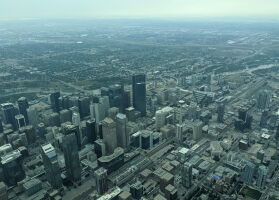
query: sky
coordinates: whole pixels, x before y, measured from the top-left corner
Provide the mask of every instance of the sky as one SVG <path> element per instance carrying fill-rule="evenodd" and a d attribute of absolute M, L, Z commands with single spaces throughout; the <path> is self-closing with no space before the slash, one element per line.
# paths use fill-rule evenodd
<path fill-rule="evenodd" d="M 50 18 L 127 18 L 171 17 L 186 17 L 190 16 L 199 17 L 239 17 L 243 16 L 248 17 L 270 17 L 275 19 L 279 19 L 279 0 L 0 0 L 0 20 L 39 18 L 45 19 Z"/>

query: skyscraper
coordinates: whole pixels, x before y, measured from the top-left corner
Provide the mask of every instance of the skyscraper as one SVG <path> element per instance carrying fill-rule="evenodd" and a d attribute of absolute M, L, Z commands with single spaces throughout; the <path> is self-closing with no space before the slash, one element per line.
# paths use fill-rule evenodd
<path fill-rule="evenodd" d="M 92 145 L 97 138 L 96 125 L 96 124 L 95 120 L 87 120 L 86 123 L 86 133 L 89 144 L 90 142 Z"/>
<path fill-rule="evenodd" d="M 108 185 L 107 180 L 108 179 L 107 170 L 101 167 L 102 168 L 100 168 L 94 172 L 94 174 L 96 182 L 97 191 L 99 195 L 103 195 L 108 189 Z"/>
<path fill-rule="evenodd" d="M 44 123 L 40 123 L 39 122 L 37 131 L 39 136 L 39 137 L 44 138 L 45 138 L 46 133 L 47 135 L 47 131 L 46 127 Z"/>
<path fill-rule="evenodd" d="M 90 108 L 89 110 L 90 104 L 90 98 L 88 97 L 83 97 L 79 98 L 78 102 L 80 117 L 83 118 L 89 115 L 90 113 Z"/>
<path fill-rule="evenodd" d="M 79 126 L 81 121 L 80 114 L 77 112 L 73 112 L 72 117 L 72 121 L 73 125 Z"/>
<path fill-rule="evenodd" d="M 0 199 L 3 200 L 8 200 L 7 186 L 6 185 L 4 182 L 0 182 Z"/>
<path fill-rule="evenodd" d="M 182 179 L 182 185 L 187 188 L 190 188 L 192 185 L 192 168 L 193 168 L 191 163 L 187 162 L 185 162 L 182 167 L 181 175 Z"/>
<path fill-rule="evenodd" d="M 61 174 L 56 152 L 54 148 L 51 144 L 46 144 L 48 145 L 42 145 L 41 148 L 41 153 L 44 165 L 46 177 L 51 186 L 55 189 L 58 189 L 62 187 Z"/>
<path fill-rule="evenodd" d="M 103 139 L 99 139 L 95 141 L 94 144 L 94 149 L 97 156 L 97 158 L 99 158 L 103 156 L 105 156 L 106 152 L 105 145 L 103 141 L 101 140 Z"/>
<path fill-rule="evenodd" d="M 109 97 L 107 96 L 101 96 L 103 97 L 96 98 L 92 105 L 90 106 L 91 118 L 93 118 L 97 121 L 95 122 L 98 123 L 104 119 L 107 115 L 108 110 L 110 106 L 109 101 Z"/>
<path fill-rule="evenodd" d="M 261 165 L 258 169 L 258 174 L 256 182 L 256 186 L 260 188 L 264 188 L 266 184 L 266 182 L 268 171 L 267 167 L 266 167 L 262 165 L 262 167 Z"/>
<path fill-rule="evenodd" d="M 199 140 L 202 134 L 202 129 L 203 123 L 201 121 L 197 120 L 198 121 L 193 122 L 193 139 L 195 140 Z"/>
<path fill-rule="evenodd" d="M 22 155 L 19 150 L 14 150 L 1 157 L 1 163 L 0 165 L 2 169 L 2 173 L 4 177 L 4 182 L 9 186 L 14 186 L 18 183 L 16 182 L 22 181 L 25 177 L 25 173 L 22 167 L 22 162 L 23 158 Z"/>
<path fill-rule="evenodd" d="M 119 108 L 120 112 L 124 112 L 124 89 L 123 85 L 116 84 L 109 86 L 109 102 L 111 107 L 115 107 Z"/>
<path fill-rule="evenodd" d="M 253 178 L 256 167 L 257 166 L 253 163 L 249 161 L 248 161 L 245 166 L 244 169 L 243 173 L 242 174 L 242 181 L 247 184 L 252 184 L 253 182 Z"/>
<path fill-rule="evenodd" d="M 137 182 L 131 185 L 130 188 L 130 193 L 131 193 L 133 198 L 137 200 L 139 200 L 143 195 L 143 186 L 141 182 L 139 181 L 137 181 Z"/>
<path fill-rule="evenodd" d="M 51 106 L 54 112 L 59 112 L 60 110 L 60 105 L 59 100 L 60 96 L 60 92 L 55 92 L 51 94 L 50 95 L 50 100 Z"/>
<path fill-rule="evenodd" d="M 16 124 L 18 129 L 22 127 L 26 126 L 26 124 L 25 117 L 21 114 L 15 116 Z"/>
<path fill-rule="evenodd" d="M 268 110 L 264 110 L 262 113 L 260 121 L 260 127 L 262 128 L 266 128 L 267 126 L 268 117 L 269 113 Z"/>
<path fill-rule="evenodd" d="M 223 123 L 224 121 L 224 117 L 225 105 L 223 104 L 218 104 L 217 109 L 217 122 L 219 123 Z"/>
<path fill-rule="evenodd" d="M 124 149 L 128 147 L 129 143 L 129 135 L 127 129 L 127 125 L 128 121 L 126 115 L 121 113 L 118 113 L 116 116 L 116 126 L 117 142 L 118 146 L 123 148 Z"/>
<path fill-rule="evenodd" d="M 277 140 L 279 140 L 279 123 L 278 123 L 276 131 L 275 138 Z"/>
<path fill-rule="evenodd" d="M 145 74 L 140 74 L 138 75 L 134 75 L 132 78 L 132 85 L 133 101 L 133 105 L 136 110 L 140 111 L 142 116 L 145 116 L 146 114 L 146 78 Z"/>
<path fill-rule="evenodd" d="M 0 120 L 0 132 L 1 134 L 4 130 L 1 118 Z"/>
<path fill-rule="evenodd" d="M 30 123 L 29 122 L 28 116 L 27 114 L 27 110 L 29 107 L 28 101 L 27 98 L 23 97 L 22 97 L 18 99 L 17 104 L 18 102 L 19 113 L 23 115 L 25 119 L 26 124 Z"/>
<path fill-rule="evenodd" d="M 81 169 L 78 151 L 78 148 L 76 138 L 73 132 L 71 134 L 64 136 L 62 142 L 63 150 L 65 161 L 67 175 L 69 180 L 70 180 L 73 182 L 79 182 L 81 179 Z"/>
<path fill-rule="evenodd" d="M 244 121 L 245 122 L 246 121 L 247 113 L 247 109 L 245 108 L 240 108 L 238 111 L 238 118 Z"/>
<path fill-rule="evenodd" d="M 182 136 L 183 130 L 183 125 L 179 124 L 176 124 L 176 138 L 179 143 L 181 143 L 183 139 L 183 134 Z"/>
<path fill-rule="evenodd" d="M 265 90 L 263 90 L 259 92 L 257 102 L 257 107 L 262 110 L 266 109 L 267 108 L 268 108 L 270 101 L 270 95 L 269 91 Z"/>
<path fill-rule="evenodd" d="M 173 108 L 168 106 L 161 109 L 162 110 L 157 110 L 155 114 L 155 122 L 157 130 L 161 130 L 159 129 L 162 128 L 167 122 L 166 118 L 173 113 Z"/>
<path fill-rule="evenodd" d="M 31 125 L 27 125 L 29 126 L 24 127 L 24 131 L 26 134 L 27 139 L 28 143 L 28 144 L 32 144 L 36 142 L 36 136 L 37 138 L 36 132 L 33 126 Z"/>
<path fill-rule="evenodd" d="M 2 109 L 1 109 L 3 113 L 4 121 L 5 124 L 11 124 L 14 130 L 18 129 L 17 128 L 16 122 L 15 120 L 15 116 L 17 113 L 17 112 L 13 104 L 11 103 L 5 103 L 0 105 Z"/>
<path fill-rule="evenodd" d="M 29 124 L 35 126 L 33 127 L 37 127 L 38 123 L 38 112 L 36 107 L 32 106 L 30 106 L 27 110 L 27 114 L 29 122 Z"/>
<path fill-rule="evenodd" d="M 81 142 L 82 142 L 79 126 L 71 124 L 65 124 L 63 127 L 63 134 L 66 135 L 73 133 L 74 133 L 79 150 L 81 149 Z"/>
<path fill-rule="evenodd" d="M 102 122 L 102 128 L 103 136 L 103 140 L 106 146 L 106 153 L 108 154 L 112 154 L 117 146 L 117 141 L 116 128 L 116 124 L 113 119 L 109 118 L 105 118 Z"/>

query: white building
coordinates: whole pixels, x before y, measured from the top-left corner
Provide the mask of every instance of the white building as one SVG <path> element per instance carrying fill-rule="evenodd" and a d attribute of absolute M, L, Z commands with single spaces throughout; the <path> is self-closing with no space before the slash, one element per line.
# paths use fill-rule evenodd
<path fill-rule="evenodd" d="M 156 111 L 155 116 L 155 121 L 157 130 L 158 130 L 166 124 L 166 118 L 169 114 L 173 112 L 173 108 L 171 107 L 165 107 L 160 110 Z"/>

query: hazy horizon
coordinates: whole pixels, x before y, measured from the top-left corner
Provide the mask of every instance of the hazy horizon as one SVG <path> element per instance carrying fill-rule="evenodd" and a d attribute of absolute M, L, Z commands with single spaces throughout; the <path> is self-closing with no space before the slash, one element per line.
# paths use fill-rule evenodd
<path fill-rule="evenodd" d="M 279 20 L 279 1 L 273 0 L 225 0 L 157 0 L 77 0 L 27 0 L 23 1 L 11 0 L 2 0 L 0 3 L 0 20 L 42 19 L 65 18 L 183 18 L 187 17 L 194 18 L 202 18 L 206 17 L 215 18 L 220 18 L 224 17 L 244 19 L 255 18 L 264 19 Z"/>

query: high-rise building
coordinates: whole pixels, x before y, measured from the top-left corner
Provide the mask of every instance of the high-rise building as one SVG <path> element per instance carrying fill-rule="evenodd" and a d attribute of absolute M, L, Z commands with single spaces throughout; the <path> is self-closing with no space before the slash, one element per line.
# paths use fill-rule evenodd
<path fill-rule="evenodd" d="M 118 146 L 124 148 L 124 149 L 128 147 L 129 143 L 129 134 L 127 130 L 127 125 L 128 121 L 126 115 L 121 113 L 118 113 L 116 116 L 116 126 L 117 142 Z"/>
<path fill-rule="evenodd" d="M 60 99 L 60 92 L 55 92 L 51 94 L 50 95 L 50 100 L 51 106 L 54 112 L 59 112 L 60 110 L 59 97 Z"/>
<path fill-rule="evenodd" d="M 49 183 L 54 189 L 58 189 L 62 187 L 61 174 L 60 168 L 59 166 L 56 152 L 54 148 L 51 144 L 46 144 L 48 145 L 42 145 L 41 148 L 42 148 L 41 153 L 44 165 L 46 177 Z"/>
<path fill-rule="evenodd" d="M 116 124 L 113 119 L 109 118 L 105 118 L 102 122 L 102 128 L 103 136 L 103 140 L 106 146 L 106 153 L 108 154 L 112 154 L 117 146 L 117 141 L 116 128 Z"/>
<path fill-rule="evenodd" d="M 123 102 L 124 108 L 125 109 L 131 106 L 131 92 L 129 91 L 124 91 L 124 98 Z"/>
<path fill-rule="evenodd" d="M 146 78 L 145 74 L 140 74 L 138 75 L 134 75 L 132 78 L 132 84 L 133 102 L 133 107 L 138 111 L 140 111 L 142 116 L 145 116 L 146 114 Z"/>
<path fill-rule="evenodd" d="M 153 132 L 149 131 L 143 131 L 142 133 L 141 131 L 140 138 L 140 147 L 145 150 L 151 149 L 153 146 Z"/>
<path fill-rule="evenodd" d="M 92 103 L 94 104 L 90 106 L 91 118 L 93 118 L 97 121 L 95 122 L 98 123 L 104 119 L 107 115 L 109 107 L 110 107 L 109 101 L 109 97 L 107 96 L 101 96 L 103 97 L 96 98 L 95 102 Z"/>
<path fill-rule="evenodd" d="M 73 133 L 74 133 L 75 137 L 76 135 L 76 140 L 79 150 L 81 149 L 81 142 L 82 142 L 79 126 L 71 124 L 63 124 L 62 128 L 63 130 L 63 134 L 66 135 Z"/>
<path fill-rule="evenodd" d="M 257 100 L 257 107 L 262 110 L 267 109 L 269 105 L 270 101 L 270 95 L 269 91 L 265 90 L 263 90 L 259 92 Z"/>
<path fill-rule="evenodd" d="M 23 158 L 19 150 L 14 150 L 1 157 L 1 163 L 0 165 L 3 171 L 2 170 L 4 177 L 4 182 L 9 186 L 15 186 L 18 182 L 22 181 L 25 177 L 25 173 L 22 167 L 22 162 Z"/>
<path fill-rule="evenodd" d="M 176 124 L 176 138 L 179 143 L 183 142 L 183 134 L 182 136 L 183 132 L 183 125 L 179 124 Z"/>
<path fill-rule="evenodd" d="M 200 120 L 196 120 L 198 121 L 193 122 L 193 128 L 192 126 L 193 130 L 193 138 L 194 140 L 198 140 L 200 139 L 202 135 L 202 130 L 203 124 Z"/>
<path fill-rule="evenodd" d="M 72 120 L 72 111 L 68 109 L 63 109 L 65 110 L 61 110 L 60 113 L 60 123 L 71 122 Z"/>
<path fill-rule="evenodd" d="M 253 182 L 253 177 L 255 172 L 256 166 L 255 164 L 249 161 L 248 161 L 245 166 L 244 169 L 243 173 L 242 174 L 242 181 L 247 184 L 252 184 Z"/>
<path fill-rule="evenodd" d="M 238 111 L 238 118 L 244 121 L 245 122 L 246 121 L 247 113 L 247 109 L 245 108 L 240 108 Z"/>
<path fill-rule="evenodd" d="M 107 115 L 108 110 L 111 106 L 110 107 L 109 97 L 107 96 L 103 96 L 99 98 L 99 103 L 100 103 L 102 107 L 102 110 L 104 113 L 105 118 Z"/>
<path fill-rule="evenodd" d="M 90 113 L 90 107 L 89 109 L 90 103 L 90 98 L 88 97 L 81 97 L 81 99 L 80 97 L 78 101 L 79 109 L 80 117 L 83 118 L 89 115 Z"/>
<path fill-rule="evenodd" d="M 264 110 L 262 113 L 260 121 L 260 127 L 262 128 L 266 128 L 267 126 L 268 117 L 269 113 L 268 110 Z"/>
<path fill-rule="evenodd" d="M 182 185 L 187 188 L 190 188 L 192 185 L 192 169 L 193 167 L 191 163 L 187 162 L 185 162 L 182 167 L 181 175 L 182 179 Z"/>
<path fill-rule="evenodd" d="M 26 124 L 25 117 L 21 114 L 17 115 L 15 117 L 17 128 L 18 129 L 23 127 L 27 125 Z"/>
<path fill-rule="evenodd" d="M 177 199 L 178 193 L 177 189 L 172 185 L 170 184 L 168 185 L 164 188 L 165 192 L 164 192 L 167 199 L 169 200 L 173 200 Z"/>
<path fill-rule="evenodd" d="M 27 109 L 28 121 L 29 119 L 29 124 L 35 126 L 33 127 L 37 127 L 38 123 L 38 119 L 39 119 L 37 108 L 33 106 L 31 106 Z"/>
<path fill-rule="evenodd" d="M 166 121 L 167 116 L 171 114 L 173 112 L 173 108 L 171 107 L 167 107 L 169 106 L 165 107 L 160 110 L 156 111 L 155 116 L 155 122 L 157 130 L 161 130 L 159 129 L 161 128 L 165 125 L 167 120 Z"/>
<path fill-rule="evenodd" d="M 70 96 L 69 99 L 69 106 L 70 108 L 73 107 L 77 108 L 76 112 L 79 112 L 79 97 L 77 96 Z"/>
<path fill-rule="evenodd" d="M 114 119 L 115 121 L 116 117 L 116 116 L 119 112 L 119 108 L 115 107 L 111 107 L 110 109 L 109 107 L 108 113 L 108 117 Z"/>
<path fill-rule="evenodd" d="M 106 155 L 105 145 L 102 140 L 103 139 L 99 139 L 95 141 L 94 144 L 94 149 L 97 156 L 97 158 L 99 158 Z"/>
<path fill-rule="evenodd" d="M 96 181 L 96 185 L 97 191 L 99 195 L 103 195 L 108 189 L 108 182 L 107 178 L 108 180 L 107 170 L 101 167 L 102 168 L 100 168 L 94 172 L 95 179 Z"/>
<path fill-rule="evenodd" d="M 46 127 L 44 123 L 39 123 L 38 126 L 37 132 L 40 138 L 45 138 L 45 136 L 47 133 Z"/>
<path fill-rule="evenodd" d="M 141 198 L 143 195 L 143 186 L 141 182 L 139 181 L 137 181 L 137 182 L 131 185 L 130 188 L 130 193 L 131 193 L 133 198 L 137 200 L 141 199 Z"/>
<path fill-rule="evenodd" d="M 31 125 L 27 125 L 29 126 L 24 127 L 24 131 L 26 134 L 27 139 L 28 143 L 28 144 L 32 144 L 36 142 L 36 132 L 33 126 Z"/>
<path fill-rule="evenodd" d="M 105 87 L 102 87 L 100 88 L 101 92 L 101 96 L 109 96 L 109 88 Z"/>
<path fill-rule="evenodd" d="M 97 132 L 99 136 L 100 139 L 103 139 L 103 126 L 101 122 L 97 124 Z"/>
<path fill-rule="evenodd" d="M 4 130 L 1 118 L 0 120 L 0 133 L 3 133 Z"/>
<path fill-rule="evenodd" d="M 5 104 L 1 104 L 1 109 L 3 113 L 4 121 L 5 124 L 11 124 L 14 130 L 18 129 L 17 128 L 16 122 L 15 120 L 15 116 L 17 113 L 17 112 L 13 104 L 11 103 L 3 103 Z"/>
<path fill-rule="evenodd" d="M 268 171 L 267 167 L 266 167 L 262 165 L 262 167 L 261 165 L 258 169 L 258 174 L 256 182 L 256 186 L 262 189 L 263 188 L 265 187 L 267 178 Z"/>
<path fill-rule="evenodd" d="M 97 139 L 96 124 L 95 120 L 87 120 L 86 123 L 86 135 L 89 143 L 93 144 L 96 139 Z"/>
<path fill-rule="evenodd" d="M 125 109 L 125 113 L 129 121 L 134 122 L 135 120 L 135 109 L 133 107 L 129 107 Z"/>
<path fill-rule="evenodd" d="M 73 112 L 72 117 L 72 121 L 73 125 L 79 126 L 81 121 L 80 114 L 77 112 Z"/>
<path fill-rule="evenodd" d="M 65 95 L 61 97 L 60 96 L 59 100 L 62 108 L 65 109 L 69 109 L 70 107 L 70 100 L 69 102 L 70 97 L 66 95 Z"/>
<path fill-rule="evenodd" d="M 191 102 L 189 106 L 187 108 L 187 119 L 191 120 L 195 120 L 200 118 L 200 114 L 201 114 L 200 112 L 201 110 L 198 105 L 194 102 Z"/>
<path fill-rule="evenodd" d="M 111 107 L 116 107 L 121 111 L 119 112 L 124 112 L 124 89 L 123 85 L 116 84 L 109 86 L 109 95 L 108 93 L 109 98 L 109 102 Z"/>
<path fill-rule="evenodd" d="M 64 156 L 66 168 L 67 175 L 69 180 L 70 180 L 73 182 L 79 182 L 81 179 L 81 169 L 78 151 L 78 148 L 76 138 L 73 132 L 72 134 L 66 135 L 64 136 L 62 142 Z"/>
<path fill-rule="evenodd" d="M 217 122 L 219 123 L 223 123 L 224 122 L 224 118 L 225 106 L 224 104 L 218 104 L 217 109 Z"/>
<path fill-rule="evenodd" d="M 4 182 L 0 182 L 0 199 L 3 200 L 8 200 L 7 186 L 6 185 Z"/>
<path fill-rule="evenodd" d="M 277 140 L 279 140 L 279 123 L 278 123 L 276 131 L 275 138 Z"/>
<path fill-rule="evenodd" d="M 23 97 L 22 97 L 18 99 L 17 104 L 18 102 L 19 113 L 23 115 L 25 119 L 27 125 L 28 124 L 29 124 L 28 116 L 27 114 L 27 110 L 29 107 L 28 101 L 27 98 Z"/>

